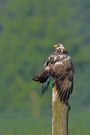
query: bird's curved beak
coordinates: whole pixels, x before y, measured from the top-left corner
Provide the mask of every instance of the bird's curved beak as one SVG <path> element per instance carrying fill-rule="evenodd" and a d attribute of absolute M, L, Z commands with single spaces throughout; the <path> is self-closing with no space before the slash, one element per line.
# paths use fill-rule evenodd
<path fill-rule="evenodd" d="M 54 45 L 54 48 L 57 48 L 58 46 L 59 45 Z"/>

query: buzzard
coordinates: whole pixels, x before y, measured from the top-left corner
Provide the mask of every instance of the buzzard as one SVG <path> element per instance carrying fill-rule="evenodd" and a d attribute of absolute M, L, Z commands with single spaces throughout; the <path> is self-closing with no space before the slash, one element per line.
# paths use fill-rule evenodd
<path fill-rule="evenodd" d="M 56 86 L 61 102 L 66 103 L 67 103 L 68 100 L 71 93 L 72 93 L 73 87 L 73 78 L 74 70 L 72 61 L 70 56 L 69 56 L 67 51 L 63 44 L 56 44 L 58 45 L 54 45 L 55 51 L 55 53 L 49 56 L 44 65 L 41 72 L 35 76 L 34 76 L 33 80 L 35 81 L 43 84 L 42 87 L 43 87 L 42 91 L 42 95 L 45 92 L 49 84 L 51 79 L 55 80 L 54 81 L 54 85 Z"/>

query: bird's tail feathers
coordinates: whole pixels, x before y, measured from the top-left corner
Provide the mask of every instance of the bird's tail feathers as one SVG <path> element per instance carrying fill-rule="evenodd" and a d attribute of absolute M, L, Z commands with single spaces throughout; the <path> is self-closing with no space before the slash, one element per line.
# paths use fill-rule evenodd
<path fill-rule="evenodd" d="M 47 82 L 44 82 L 42 86 L 42 90 L 41 95 L 42 95 L 47 91 L 51 78 L 50 77 L 45 81 Z"/>

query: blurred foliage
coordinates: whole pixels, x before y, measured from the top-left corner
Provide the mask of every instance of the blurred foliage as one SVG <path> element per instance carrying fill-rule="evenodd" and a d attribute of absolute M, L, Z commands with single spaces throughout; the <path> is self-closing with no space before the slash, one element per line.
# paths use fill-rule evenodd
<path fill-rule="evenodd" d="M 90 20 L 90 0 L 70 0 L 66 1 L 52 0 L 27 0 L 23 1 L 19 0 L 0 0 L 0 120 L 1 118 L 0 127 L 0 135 L 35 135 L 36 133 L 39 135 L 51 135 L 51 91 L 45 94 L 45 96 L 41 98 L 40 95 L 40 91 L 41 87 L 36 83 L 32 81 L 32 77 L 41 69 L 42 65 L 50 54 L 54 52 L 53 48 L 53 44 L 59 43 L 63 43 L 67 48 L 74 62 L 75 70 L 75 75 L 74 90 L 70 100 L 72 107 L 70 114 L 70 133 L 74 135 L 89 135 L 90 131 L 89 125 L 90 121 L 88 120 L 90 109 L 89 105 L 90 103 L 90 91 L 89 93 L 90 85 L 89 81 L 90 67 L 90 32 L 89 28 Z"/>

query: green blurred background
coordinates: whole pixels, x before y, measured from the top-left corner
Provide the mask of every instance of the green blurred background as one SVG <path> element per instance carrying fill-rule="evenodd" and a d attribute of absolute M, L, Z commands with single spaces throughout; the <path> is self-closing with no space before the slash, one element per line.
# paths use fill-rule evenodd
<path fill-rule="evenodd" d="M 74 63 L 75 69 L 74 90 L 71 96 L 70 101 L 71 108 L 69 116 L 69 131 L 70 135 L 90 135 L 90 81 L 90 20 L 90 0 L 28 0 L 0 0 L 0 135 L 51 135 L 51 127 L 52 129 L 51 121 L 52 116 L 51 107 L 51 84 L 48 92 L 41 98 L 41 87 L 42 86 L 32 81 L 32 77 L 40 70 L 43 64 L 49 55 L 54 52 L 53 44 L 60 43 L 64 44 L 72 57 Z"/>

